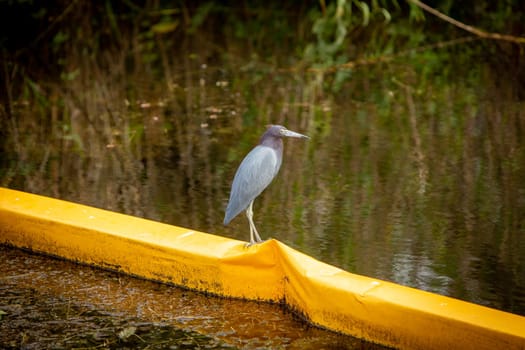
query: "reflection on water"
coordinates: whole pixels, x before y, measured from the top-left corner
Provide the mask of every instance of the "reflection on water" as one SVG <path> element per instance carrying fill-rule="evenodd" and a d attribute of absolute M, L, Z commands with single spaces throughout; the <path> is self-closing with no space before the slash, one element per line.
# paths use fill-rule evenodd
<path fill-rule="evenodd" d="M 248 221 L 241 215 L 225 228 L 221 223 L 234 172 L 242 159 L 256 143 L 268 123 L 277 123 L 312 137 L 305 143 L 285 142 L 284 159 L 280 174 L 254 203 L 255 221 L 263 238 L 274 237 L 315 257 L 348 270 L 525 315 L 525 180 L 525 147 L 522 140 L 525 129 L 525 109 L 510 81 L 503 85 L 484 65 L 474 66 L 469 78 L 446 81 L 428 75 L 426 83 L 419 82 L 415 67 L 389 67 L 390 78 L 376 79 L 387 74 L 378 67 L 356 72 L 340 94 L 332 96 L 317 93 L 307 75 L 283 73 L 265 75 L 255 69 L 215 68 L 195 59 L 175 73 L 170 86 L 146 76 L 130 77 L 127 91 L 109 75 L 98 77 L 96 85 L 84 76 L 67 83 L 69 91 L 83 91 L 76 97 L 57 90 L 47 109 L 22 99 L 13 107 L 17 118 L 9 131 L 11 152 L 2 163 L 2 183 L 6 186 L 241 239 L 248 240 Z M 403 81 L 409 70 L 418 89 L 408 88 Z"/>

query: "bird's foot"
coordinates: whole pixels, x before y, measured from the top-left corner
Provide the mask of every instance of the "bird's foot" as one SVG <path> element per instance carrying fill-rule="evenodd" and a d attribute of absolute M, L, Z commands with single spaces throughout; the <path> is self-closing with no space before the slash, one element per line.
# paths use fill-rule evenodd
<path fill-rule="evenodd" d="M 245 244 L 245 248 L 249 248 L 254 245 L 258 243 L 256 242 L 250 242 Z"/>
<path fill-rule="evenodd" d="M 254 245 L 257 245 L 265 242 L 271 239 L 272 238 L 264 240 L 250 241 L 250 242 L 245 244 L 245 247 L 248 248 Z"/>

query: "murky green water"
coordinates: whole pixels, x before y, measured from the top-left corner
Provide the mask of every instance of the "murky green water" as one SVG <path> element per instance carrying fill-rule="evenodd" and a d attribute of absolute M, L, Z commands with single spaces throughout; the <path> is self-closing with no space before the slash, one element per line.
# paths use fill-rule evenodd
<path fill-rule="evenodd" d="M 311 140 L 286 140 L 283 165 L 277 178 L 254 203 L 255 222 L 263 238 L 274 237 L 321 260 L 355 272 L 525 315 L 525 147 L 522 139 L 525 128 L 525 104 L 517 97 L 517 83 L 499 78 L 480 62 L 469 67 L 470 73 L 443 82 L 439 76 L 423 76 L 411 65 L 359 70 L 338 94 L 320 94 L 306 74 L 265 74 L 252 67 L 211 67 L 203 59 L 195 58 L 176 71 L 171 83 L 130 79 L 128 89 L 134 91 L 135 100 L 110 77 L 99 77 L 95 84 L 84 76 L 67 83 L 71 91 L 84 91 L 76 100 L 66 93 L 49 101 L 45 108 L 21 98 L 13 108 L 17 119 L 10 130 L 12 151 L 3 162 L 2 182 L 5 186 L 60 198 L 225 236 L 248 240 L 249 232 L 246 218 L 242 214 L 225 228 L 222 222 L 231 182 L 241 160 L 257 142 L 267 123 L 277 123 L 311 136 Z"/>
<path fill-rule="evenodd" d="M 459 38 L 450 30 L 444 39 L 432 28 L 401 21 L 409 15 L 401 10 L 391 27 L 374 17 L 369 27 L 347 22 L 354 31 L 337 54 L 324 59 L 355 59 L 352 65 L 321 71 L 301 50 L 319 43 L 319 38 L 309 34 L 316 17 L 303 6 L 301 16 L 291 12 L 253 11 L 272 20 L 258 30 L 248 26 L 264 23 L 264 18 L 230 17 L 219 9 L 205 21 L 210 5 L 171 9 L 152 3 L 141 10 L 124 2 L 122 11 L 88 2 L 74 2 L 69 17 L 38 10 L 31 15 L 47 19 L 27 45 L 50 56 L 42 57 L 43 68 L 25 51 L 4 52 L 1 111 L 0 185 L 244 240 L 249 238 L 248 222 L 242 214 L 226 227 L 222 223 L 231 181 L 240 162 L 255 144 L 269 122 L 309 135 L 311 140 L 285 140 L 284 162 L 277 178 L 254 203 L 255 222 L 263 238 L 273 237 L 320 260 L 354 272 L 525 315 L 525 105 L 522 51 L 515 46 L 465 38 L 437 46 L 438 41 Z M 258 330 L 244 322 L 252 338 Z M 271 312 L 261 319 L 272 325 Z M 107 22 L 95 25 L 87 17 Z M 172 27 L 158 27 L 161 19 Z M 223 28 L 225 18 L 231 27 Z"/>
<path fill-rule="evenodd" d="M 1 5 L 5 29 L 0 38 L 0 185 L 248 241 L 248 222 L 242 214 L 226 227 L 222 223 L 230 186 L 237 167 L 265 130 L 265 124 L 276 123 L 310 136 L 311 140 L 285 140 L 284 163 L 276 180 L 254 203 L 255 221 L 262 238 L 273 237 L 316 258 L 352 272 L 403 284 L 525 316 L 525 72 L 523 46 L 516 41 L 481 39 L 403 2 L 374 1 L 266 2 L 134 2 L 57 2 L 11 1 Z M 276 306 L 219 299 L 0 247 L 0 344 L 13 348 L 205 348 L 376 349 L 373 345 L 312 328 Z M 522 36 L 522 9 L 518 2 L 485 2 L 470 6 L 446 1 L 436 8 L 483 31 Z"/>

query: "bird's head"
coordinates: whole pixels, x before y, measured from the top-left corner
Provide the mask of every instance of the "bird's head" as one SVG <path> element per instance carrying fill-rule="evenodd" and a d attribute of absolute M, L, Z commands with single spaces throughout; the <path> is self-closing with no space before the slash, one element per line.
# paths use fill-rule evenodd
<path fill-rule="evenodd" d="M 300 138 L 304 138 L 309 139 L 309 137 L 305 135 L 286 129 L 284 126 L 278 125 L 268 125 L 268 128 L 265 134 L 265 135 L 269 135 L 275 137 L 287 137 Z"/>

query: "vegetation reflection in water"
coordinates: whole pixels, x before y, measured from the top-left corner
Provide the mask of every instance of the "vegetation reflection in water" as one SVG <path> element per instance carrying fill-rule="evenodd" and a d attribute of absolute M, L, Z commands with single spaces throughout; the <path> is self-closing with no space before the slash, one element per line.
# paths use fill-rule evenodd
<path fill-rule="evenodd" d="M 320 52 L 323 43 L 322 24 L 317 23 L 318 33 L 300 61 L 278 44 L 270 58 L 247 53 L 242 37 L 227 37 L 218 51 L 211 30 L 194 31 L 176 42 L 163 35 L 123 38 L 120 49 L 86 56 L 90 43 L 75 43 L 82 49 L 68 51 L 60 81 L 24 76 L 20 94 L 11 94 L 6 143 L 7 157 L 2 161 L 1 178 L 2 185 L 245 240 L 247 232 L 243 217 L 224 228 L 222 219 L 232 177 L 243 156 L 255 145 L 266 124 L 276 123 L 312 136 L 308 144 L 286 143 L 283 168 L 273 184 L 255 201 L 255 221 L 265 237 L 272 236 L 317 258 L 353 272 L 384 279 L 525 315 L 525 241 L 522 234 L 525 221 L 525 147 L 523 143 L 525 115 L 519 80 L 514 79 L 505 62 L 499 64 L 483 54 L 489 44 L 470 40 L 447 49 L 423 51 L 384 62 L 331 72 L 320 63 L 332 65 L 348 59 L 342 47 L 335 47 L 328 57 Z M 405 36 L 402 23 L 389 43 L 383 34 L 388 30 L 376 22 L 372 48 L 424 43 L 417 32 Z M 362 41 L 356 41 L 355 52 L 365 54 L 366 48 Z M 253 40 L 253 51 L 260 49 Z"/>

